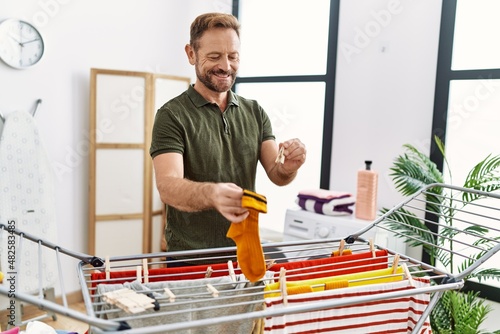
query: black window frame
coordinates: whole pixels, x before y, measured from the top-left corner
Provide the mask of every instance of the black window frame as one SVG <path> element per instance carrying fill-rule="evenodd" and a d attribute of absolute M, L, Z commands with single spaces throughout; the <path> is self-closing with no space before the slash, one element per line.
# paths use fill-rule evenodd
<path fill-rule="evenodd" d="M 435 90 L 435 95 L 430 152 L 430 158 L 436 165 L 440 171 L 443 171 L 444 164 L 444 160 L 434 140 L 434 136 L 437 136 L 445 145 L 450 87 L 451 80 L 469 80 L 500 79 L 500 69 L 482 69 L 460 70 L 452 70 L 452 64 L 453 46 L 455 27 L 457 7 L 458 0 L 443 0 L 442 5 L 437 67 Z M 500 288 L 491 285 L 470 281 L 466 281 L 463 291 L 472 291 L 479 292 L 479 296 L 495 302 L 500 302 Z M 430 228 L 435 229 L 436 225 L 431 225 Z"/>
<path fill-rule="evenodd" d="M 339 19 L 339 14 L 340 0 L 330 0 L 329 27 L 328 37 L 326 73 L 323 75 L 305 75 L 273 76 L 237 77 L 233 89 L 235 89 L 239 83 L 276 83 L 280 82 L 284 83 L 299 82 L 325 82 L 324 120 L 323 129 L 320 181 L 319 187 L 325 189 L 330 189 L 330 183 L 331 159 L 333 133 L 335 90 L 336 67 L 337 59 L 337 46 Z M 239 18 L 239 0 L 233 0 L 232 14 Z"/>

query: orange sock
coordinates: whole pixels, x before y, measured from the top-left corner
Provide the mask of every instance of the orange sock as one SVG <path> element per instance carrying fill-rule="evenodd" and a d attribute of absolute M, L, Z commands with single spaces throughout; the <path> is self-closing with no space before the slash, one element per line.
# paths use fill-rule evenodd
<path fill-rule="evenodd" d="M 265 197 L 256 193 L 252 192 L 248 190 L 244 190 L 244 194 L 242 200 L 242 207 L 249 209 L 249 215 L 245 220 L 239 223 L 232 223 L 226 235 L 235 241 L 237 249 L 237 258 L 238 264 L 246 278 L 253 282 L 257 281 L 264 276 L 266 269 L 265 261 L 259 234 L 258 218 L 259 212 L 267 213 L 267 201 Z"/>
<path fill-rule="evenodd" d="M 341 254 L 339 250 L 336 250 L 332 252 L 331 256 L 334 257 L 339 256 L 352 255 L 352 250 L 350 249 L 344 249 Z"/>

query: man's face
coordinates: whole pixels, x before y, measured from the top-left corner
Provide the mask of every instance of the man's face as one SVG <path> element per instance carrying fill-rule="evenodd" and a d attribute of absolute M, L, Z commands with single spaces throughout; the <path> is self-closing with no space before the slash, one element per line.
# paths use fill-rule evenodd
<path fill-rule="evenodd" d="M 235 31 L 231 29 L 216 28 L 205 32 L 199 41 L 199 47 L 194 56 L 193 62 L 195 66 L 195 70 L 199 81 L 209 89 L 216 92 L 228 92 L 234 83 L 239 65 L 240 41 Z"/>

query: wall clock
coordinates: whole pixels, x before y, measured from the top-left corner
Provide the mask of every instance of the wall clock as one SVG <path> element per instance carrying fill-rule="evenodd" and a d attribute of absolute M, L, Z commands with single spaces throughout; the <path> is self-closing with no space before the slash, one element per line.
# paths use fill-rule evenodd
<path fill-rule="evenodd" d="M 24 69 L 32 66 L 39 62 L 43 55 L 44 51 L 44 42 L 42 37 L 38 30 L 32 25 L 26 21 L 15 19 L 8 19 L 0 22 L 0 58 L 8 65 L 17 69 Z"/>

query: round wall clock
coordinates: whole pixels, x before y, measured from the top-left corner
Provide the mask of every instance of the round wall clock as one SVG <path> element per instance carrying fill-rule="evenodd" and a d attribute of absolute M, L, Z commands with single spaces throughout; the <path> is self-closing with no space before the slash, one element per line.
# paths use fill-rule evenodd
<path fill-rule="evenodd" d="M 41 35 L 35 27 L 26 21 L 15 19 L 8 19 L 0 22 L 0 58 L 8 65 L 17 69 L 24 69 L 32 66 L 39 62 L 43 55 L 44 51 L 44 43 Z"/>

